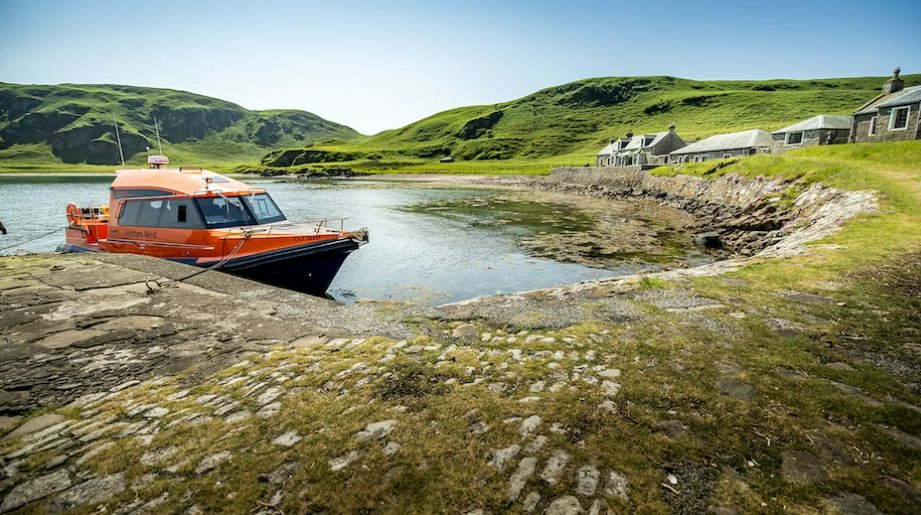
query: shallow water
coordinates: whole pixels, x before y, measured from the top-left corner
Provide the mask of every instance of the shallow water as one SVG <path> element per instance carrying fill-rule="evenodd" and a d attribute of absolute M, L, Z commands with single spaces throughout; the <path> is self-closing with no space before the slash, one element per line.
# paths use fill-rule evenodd
<path fill-rule="evenodd" d="M 619 276 L 650 269 L 700 263 L 710 260 L 690 245 L 690 237 L 681 230 L 681 216 L 660 208 L 528 192 L 364 180 L 300 183 L 262 182 L 290 220 L 347 216 L 347 228 L 369 227 L 370 243 L 349 256 L 328 293 L 339 301 L 350 302 L 358 299 L 405 300 L 433 305 L 487 295 L 548 287 L 595 278 Z M 0 218 L 11 233 L 0 238 L 0 249 L 61 227 L 60 232 L 0 253 L 9 254 L 19 251 L 52 251 L 63 241 L 64 207 L 70 200 L 82 204 L 106 204 L 111 177 L 0 177 Z"/>

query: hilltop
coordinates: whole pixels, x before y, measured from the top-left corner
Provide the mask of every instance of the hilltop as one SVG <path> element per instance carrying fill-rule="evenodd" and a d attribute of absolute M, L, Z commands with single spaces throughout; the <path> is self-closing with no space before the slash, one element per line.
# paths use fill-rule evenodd
<path fill-rule="evenodd" d="M 177 90 L 115 85 L 23 85 L 0 83 L 0 161 L 23 163 L 82 163 L 112 165 L 119 162 L 112 119 L 118 119 L 125 156 L 142 162 L 146 146 L 157 147 L 153 119 L 157 118 L 165 147 L 174 161 L 202 163 L 251 161 L 266 153 L 268 149 L 280 146 L 300 146 L 329 139 L 350 140 L 360 136 L 356 131 L 308 112 L 296 110 L 253 111 L 226 101 Z"/>
<path fill-rule="evenodd" d="M 755 128 L 773 130 L 818 114 L 849 114 L 879 92 L 885 77 L 749 81 L 697 81 L 666 76 L 592 78 L 544 89 L 516 100 L 490 105 L 462 107 L 442 112 L 395 130 L 385 131 L 366 139 L 336 144 L 314 144 L 306 154 L 303 149 L 289 149 L 269 154 L 261 162 L 267 167 L 320 162 L 333 162 L 362 169 L 383 170 L 437 163 L 438 158 L 450 156 L 459 161 L 473 161 L 470 166 L 455 162 L 452 171 L 483 170 L 483 161 L 502 161 L 499 166 L 528 170 L 527 163 L 583 163 L 592 161 L 594 155 L 611 137 L 621 136 L 629 130 L 636 132 L 659 132 L 675 121 L 680 136 L 688 142 L 718 133 Z M 921 75 L 903 76 L 907 86 L 921 84 Z"/>

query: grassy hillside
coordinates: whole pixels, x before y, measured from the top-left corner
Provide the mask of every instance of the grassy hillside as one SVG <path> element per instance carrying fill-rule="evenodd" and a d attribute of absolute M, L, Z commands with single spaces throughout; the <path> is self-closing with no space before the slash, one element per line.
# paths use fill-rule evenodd
<path fill-rule="evenodd" d="M 172 160 L 182 162 L 238 162 L 255 160 L 270 148 L 281 146 L 297 146 L 330 139 L 346 140 L 360 137 L 357 131 L 307 112 L 294 110 L 250 111 L 230 102 L 176 90 L 110 85 L 20 85 L 0 83 L 0 165 L 81 163 L 113 165 L 119 161 L 112 119 L 118 119 L 126 157 L 143 162 L 145 147 L 156 147 L 153 117 L 159 121 L 161 136 Z"/>
<path fill-rule="evenodd" d="M 550 165 L 592 162 L 595 153 L 613 136 L 620 136 L 632 129 L 635 133 L 664 131 L 671 122 L 676 122 L 679 135 L 689 142 L 718 133 L 757 128 L 773 130 L 818 114 L 849 114 L 878 93 L 886 77 L 850 78 L 809 80 L 729 81 L 698 81 L 669 77 L 632 77 L 628 78 L 593 78 L 545 89 L 517 100 L 493 105 L 463 107 L 439 113 L 399 129 L 386 131 L 366 139 L 340 143 L 312 145 L 311 149 L 325 152 L 331 156 L 330 161 L 372 171 L 402 170 L 423 171 L 481 171 L 487 167 L 534 170 L 548 170 Z M 438 166 L 438 158 L 449 155 L 462 162 Z M 272 167 L 282 152 L 267 155 L 262 164 Z M 921 84 L 921 75 L 904 76 L 907 86 Z M 479 162 L 465 165 L 462 161 Z"/>

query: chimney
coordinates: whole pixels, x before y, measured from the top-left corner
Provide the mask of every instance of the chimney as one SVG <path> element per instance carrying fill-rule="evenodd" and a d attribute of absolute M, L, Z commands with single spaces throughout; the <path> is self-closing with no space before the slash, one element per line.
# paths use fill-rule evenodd
<path fill-rule="evenodd" d="M 888 94 L 895 93 L 902 90 L 904 86 L 904 81 L 899 77 L 900 73 L 900 68 L 897 67 L 893 72 L 893 76 L 884 83 L 883 90 L 883 94 Z"/>
<path fill-rule="evenodd" d="M 631 138 L 632 138 L 634 134 L 631 128 L 626 134 L 626 138 L 630 139 Z"/>
<path fill-rule="evenodd" d="M 615 141 L 615 139 L 612 135 L 609 139 L 609 144 L 613 144 Z"/>
<path fill-rule="evenodd" d="M 676 130 L 676 126 L 674 122 L 672 122 L 668 127 L 669 132 L 673 134 L 674 134 Z"/>

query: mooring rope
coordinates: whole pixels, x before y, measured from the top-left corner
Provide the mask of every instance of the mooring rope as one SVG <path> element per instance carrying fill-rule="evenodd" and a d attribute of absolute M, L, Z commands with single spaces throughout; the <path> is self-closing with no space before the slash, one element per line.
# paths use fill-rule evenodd
<path fill-rule="evenodd" d="M 178 279 L 167 279 L 161 282 L 155 279 L 145 281 L 145 284 L 148 289 L 147 294 L 152 295 L 161 291 L 167 287 L 173 287 L 183 282 L 209 271 L 216 270 L 225 264 L 237 254 L 241 249 L 245 241 L 251 237 L 253 233 L 252 231 L 244 231 L 242 238 L 233 251 L 220 261 L 210 266 L 197 271 Z M 151 286 L 152 282 L 155 286 Z"/>
<path fill-rule="evenodd" d="M 21 242 L 7 247 L 0 248 L 0 252 L 1 252 L 23 245 L 42 238 L 49 236 L 61 230 L 65 229 L 69 227 L 69 225 L 60 228 L 56 228 L 48 232 L 30 239 Z"/>

